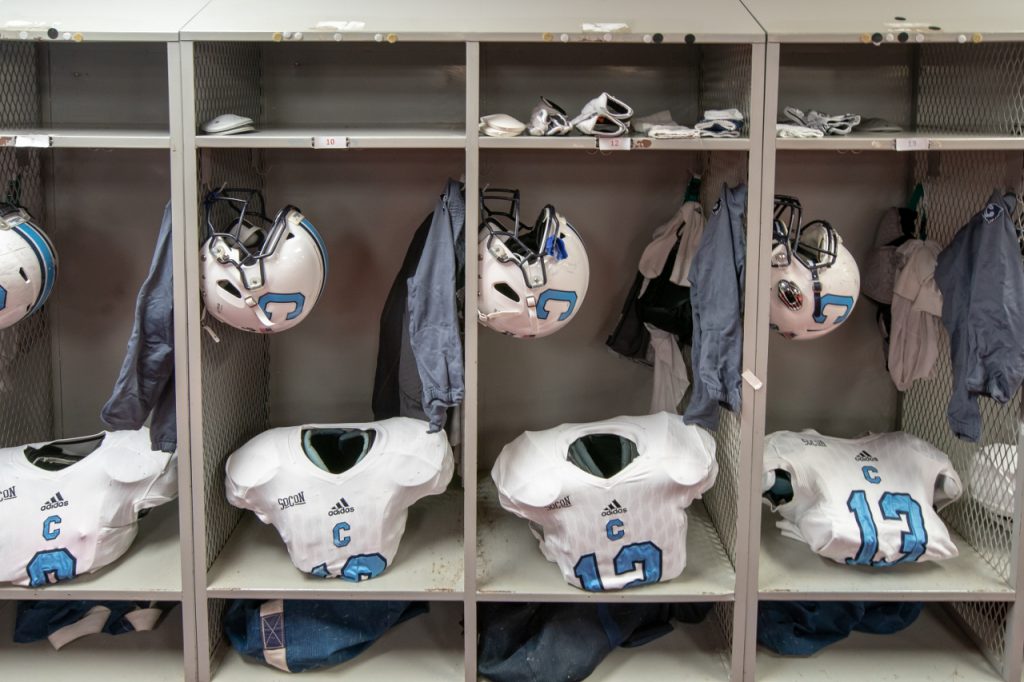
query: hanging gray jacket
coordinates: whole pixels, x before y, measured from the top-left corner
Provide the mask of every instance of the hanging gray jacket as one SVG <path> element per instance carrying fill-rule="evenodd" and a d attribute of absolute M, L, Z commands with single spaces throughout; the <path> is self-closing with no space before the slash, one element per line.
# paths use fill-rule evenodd
<path fill-rule="evenodd" d="M 465 205 L 460 184 L 450 178 L 436 208 L 421 258 L 414 275 L 408 279 L 408 323 L 409 343 L 412 349 L 422 387 L 422 407 L 429 420 L 431 433 L 440 430 L 445 424 L 447 408 L 461 404 L 465 394 L 463 352 L 456 296 L 459 276 L 464 270 Z"/>
<path fill-rule="evenodd" d="M 177 446 L 174 375 L 173 263 L 171 228 L 171 206 L 168 202 L 165 209 L 150 269 L 137 297 L 134 326 L 129 340 L 126 355 L 111 397 L 101 410 L 101 421 L 112 429 L 139 429 L 151 415 L 150 432 L 152 449 L 174 453 Z"/>
<path fill-rule="evenodd" d="M 951 429 L 961 439 L 976 443 L 981 438 L 981 419 L 977 397 L 986 395 L 1001 403 L 1009 401 L 1019 389 L 1024 378 L 1024 273 L 1019 242 L 1012 216 L 1016 206 L 1016 197 L 994 192 L 983 210 L 972 217 L 938 256 L 935 279 L 943 295 L 942 321 L 949 334 L 953 384 L 947 415 Z"/>
<path fill-rule="evenodd" d="M 712 209 L 690 270 L 691 289 L 690 294 L 693 316 L 692 368 L 693 376 L 692 395 L 683 416 L 684 423 L 697 425 L 713 431 L 718 427 L 720 406 L 735 412 L 739 412 L 741 397 L 742 336 L 743 327 L 742 305 L 745 270 L 745 242 L 744 223 L 747 189 L 743 184 L 731 189 L 723 184 L 722 193 Z"/>

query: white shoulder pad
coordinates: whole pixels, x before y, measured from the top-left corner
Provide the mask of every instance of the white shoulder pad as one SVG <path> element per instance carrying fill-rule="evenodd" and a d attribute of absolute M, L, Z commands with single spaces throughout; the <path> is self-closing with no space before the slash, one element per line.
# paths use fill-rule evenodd
<path fill-rule="evenodd" d="M 561 496 L 562 484 L 562 477 L 552 470 L 556 468 L 557 462 L 544 454 L 544 448 L 554 446 L 543 441 L 552 439 L 549 432 L 528 432 L 522 434 L 504 447 L 498 457 L 492 470 L 492 478 L 501 493 L 520 505 L 539 508 L 548 506 Z"/>
<path fill-rule="evenodd" d="M 715 456 L 716 444 L 712 435 L 701 427 L 685 424 L 680 416 L 663 413 L 659 413 L 663 420 L 664 438 L 659 438 L 657 433 L 652 434 L 654 443 L 661 443 L 665 453 L 660 454 L 665 472 L 677 483 L 684 486 L 694 486 L 708 479 L 717 469 Z"/>
<path fill-rule="evenodd" d="M 111 480 L 126 484 L 131 484 L 157 477 L 166 469 L 172 457 L 171 453 L 152 450 L 147 427 L 133 431 L 116 431 L 108 432 L 102 444 L 88 456 L 101 458 L 106 472 Z"/>
<path fill-rule="evenodd" d="M 429 482 L 446 469 L 452 470 L 453 455 L 451 447 L 443 430 L 433 433 L 427 433 L 427 422 L 405 418 L 397 418 L 380 422 L 383 428 L 388 428 L 389 452 L 387 467 L 393 481 L 398 485 L 404 487 L 417 487 Z"/>
<path fill-rule="evenodd" d="M 282 450 L 287 447 L 286 439 L 290 433 L 294 431 L 294 427 L 284 427 L 267 430 L 251 439 L 229 457 L 226 464 L 227 486 L 242 490 L 253 488 L 272 479 L 280 467 L 282 459 Z"/>

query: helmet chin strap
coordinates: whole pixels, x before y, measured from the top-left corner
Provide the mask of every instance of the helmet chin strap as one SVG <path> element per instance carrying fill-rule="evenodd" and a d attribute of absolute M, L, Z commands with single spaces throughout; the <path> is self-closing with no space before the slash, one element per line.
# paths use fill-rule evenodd
<path fill-rule="evenodd" d="M 822 285 L 818 275 L 818 268 L 813 266 L 810 270 L 812 279 L 812 283 L 814 295 L 814 302 L 813 319 L 817 320 L 822 317 L 822 308 L 821 299 Z"/>

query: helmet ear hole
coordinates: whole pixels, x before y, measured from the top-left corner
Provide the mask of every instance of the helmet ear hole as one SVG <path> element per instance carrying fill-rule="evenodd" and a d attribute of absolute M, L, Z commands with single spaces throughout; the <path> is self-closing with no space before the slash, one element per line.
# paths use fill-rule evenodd
<path fill-rule="evenodd" d="M 286 241 L 294 238 L 295 236 L 294 232 L 290 232 L 287 234 Z"/>
<path fill-rule="evenodd" d="M 500 282 L 493 285 L 494 290 L 509 299 L 515 302 L 520 302 L 520 297 L 511 286 L 504 282 Z"/>
<path fill-rule="evenodd" d="M 241 294 L 237 288 L 233 284 L 227 280 L 219 280 L 216 285 L 232 296 L 236 298 L 241 298 Z"/>
<path fill-rule="evenodd" d="M 25 282 L 29 282 L 29 278 L 24 268 L 19 268 L 19 274 Z"/>

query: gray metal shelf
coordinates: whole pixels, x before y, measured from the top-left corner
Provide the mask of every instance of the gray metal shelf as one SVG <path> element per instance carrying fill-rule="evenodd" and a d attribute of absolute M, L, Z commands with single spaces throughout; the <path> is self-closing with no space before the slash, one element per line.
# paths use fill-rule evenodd
<path fill-rule="evenodd" d="M 673 623 L 673 632 L 639 648 L 617 648 L 610 653 L 587 680 L 601 682 L 631 682 L 638 679 L 661 680 L 677 679 L 681 676 L 688 682 L 724 682 L 730 679 L 728 661 L 728 645 L 715 629 L 709 619 L 700 624 L 687 624 Z"/>
<path fill-rule="evenodd" d="M 93 574 L 82 575 L 71 581 L 42 588 L 33 588 L 5 585 L 0 586 L 0 599 L 29 600 L 163 600 L 174 601 L 182 599 L 181 549 L 178 530 L 178 504 L 169 504 L 155 509 L 139 521 L 138 537 L 126 554 L 117 561 Z"/>
<path fill-rule="evenodd" d="M 463 582 L 462 495 L 450 492 L 440 496 L 425 498 L 410 509 L 405 533 L 394 561 L 382 575 L 372 580 L 356 583 L 336 579 L 327 580 L 306 575 L 294 567 L 275 528 L 260 522 L 254 515 L 247 513 L 210 570 L 207 579 L 207 593 L 210 598 L 236 598 L 259 599 L 281 598 L 302 599 L 397 599 L 462 600 Z"/>
<path fill-rule="evenodd" d="M 336 667 L 303 673 L 303 678 L 320 679 L 405 680 L 449 682 L 464 677 L 463 650 L 459 624 L 463 610 L 456 604 L 431 603 L 429 612 L 396 626 L 360 655 Z M 218 659 L 212 679 L 218 682 L 258 682 L 264 680 L 280 680 L 286 673 L 256 662 L 248 661 L 226 644 L 218 653 Z"/>
<path fill-rule="evenodd" d="M 972 600 L 1013 601 L 1016 593 L 977 552 L 952 529 L 951 536 L 959 551 L 959 557 L 945 561 L 893 567 L 888 569 L 846 566 L 816 555 L 805 544 L 782 536 L 774 525 L 775 515 L 766 510 L 762 514 L 759 590 L 760 599 L 787 600 L 796 598 L 810 600 L 852 600 L 863 599 L 905 601 L 941 601 Z"/>
<path fill-rule="evenodd" d="M 98 634 L 75 640 L 56 652 L 46 639 L 25 645 L 12 642 L 15 620 L 15 603 L 0 604 L 0 654 L 6 679 L 30 679 L 35 678 L 112 680 L 123 679 L 127 676 L 140 682 L 180 682 L 186 674 L 182 634 L 182 608 L 175 608 L 153 631 L 131 633 L 115 636 Z"/>
<path fill-rule="evenodd" d="M 477 547 L 477 598 L 482 601 L 601 602 L 732 601 L 734 592 L 735 573 L 720 539 L 702 503 L 696 503 L 688 510 L 687 563 L 682 575 L 672 580 L 634 589 L 591 593 L 567 584 L 557 565 L 544 558 L 527 522 L 498 507 L 494 486 L 488 481 L 479 491 L 479 539 Z"/>
<path fill-rule="evenodd" d="M 346 149 L 409 149 L 450 148 L 461 149 L 465 147 L 465 132 L 462 126 L 441 125 L 429 126 L 400 126 L 327 128 L 321 129 L 272 128 L 239 135 L 196 135 L 197 148 L 247 149 L 274 148 L 333 150 L 342 151 Z"/>
<path fill-rule="evenodd" d="M 757 655 L 757 681 L 762 682 L 780 682 L 833 680 L 837 682 L 856 682 L 868 679 L 889 682 L 912 680 L 982 682 L 990 682 L 1001 679 L 985 658 L 946 612 L 929 606 L 912 626 L 901 632 L 883 636 L 855 632 L 847 639 L 832 645 L 810 657 L 783 657 L 759 648 Z"/>
<path fill-rule="evenodd" d="M 771 0 L 742 0 L 766 31 L 770 42 L 839 43 L 869 42 L 872 34 L 880 32 L 885 40 L 892 33 L 892 41 L 899 42 L 899 33 L 908 32 L 909 42 L 917 42 L 916 35 L 922 35 L 925 42 L 962 42 L 1020 40 L 1024 35 L 1024 14 L 1015 0 L 986 0 L 965 5 L 956 3 L 940 3 L 927 0 L 904 0 L 897 4 L 882 0 L 867 0 L 855 3 L 831 3 L 826 7 L 808 0 L 789 0 L 782 2 Z"/>
<path fill-rule="evenodd" d="M 824 151 L 828 150 L 845 151 L 895 151 L 902 145 L 906 151 L 936 150 L 941 151 L 1002 150 L 1024 149 L 1024 136 L 1003 136 L 976 134 L 978 135 L 946 133 L 909 132 L 897 134 L 854 133 L 843 136 L 831 136 L 820 138 L 777 138 L 775 145 L 778 151 Z"/>
<path fill-rule="evenodd" d="M 655 33 L 661 35 L 666 43 L 681 42 L 690 34 L 699 42 L 761 42 L 765 35 L 739 1 L 707 5 L 691 0 L 680 2 L 656 0 L 630 6 L 605 1 L 581 6 L 571 3 L 550 4 L 539 0 L 527 0 L 516 5 L 515 11 L 465 0 L 430 5 L 412 0 L 396 0 L 386 3 L 340 6 L 327 0 L 312 0 L 284 5 L 263 1 L 255 3 L 238 0 L 215 0 L 181 29 L 181 40 L 312 41 L 505 41 L 554 42 L 605 41 L 608 31 L 584 31 L 583 23 L 626 23 L 627 29 L 610 33 L 610 42 L 653 42 Z"/>
<path fill-rule="evenodd" d="M 71 0 L 48 0 L 42 3 L 31 0 L 5 0 L 0 25 L 0 40 L 39 40 L 51 42 L 114 41 L 144 41 L 167 42 L 177 41 L 180 28 L 210 0 L 184 0 L 172 3 L 149 0 L 130 2 L 126 0 L 106 0 L 88 3 Z M 48 35 L 49 29 L 56 29 L 55 38 Z"/>
<path fill-rule="evenodd" d="M 630 149 L 625 151 L 747 151 L 751 148 L 749 138 L 656 139 L 643 136 L 633 136 L 629 138 Z M 576 149 L 600 150 L 600 139 L 581 135 L 573 135 L 558 137 L 535 137 L 526 135 L 512 138 L 491 137 L 481 136 L 478 140 L 479 148 L 484 149 L 518 149 L 541 150 Z"/>
<path fill-rule="evenodd" d="M 108 128 L 99 125 L 90 127 L 11 129 L 0 129 L 0 146 L 56 148 L 139 149 L 166 149 L 171 147 L 171 136 L 169 131 L 156 129 Z"/>

